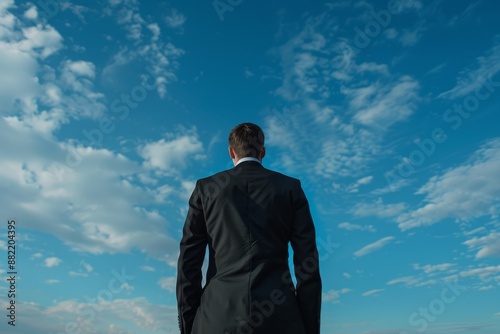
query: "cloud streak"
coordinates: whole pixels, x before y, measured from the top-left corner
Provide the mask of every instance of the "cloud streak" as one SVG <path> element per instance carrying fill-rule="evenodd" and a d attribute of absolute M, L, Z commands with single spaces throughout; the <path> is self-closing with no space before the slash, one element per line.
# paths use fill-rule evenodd
<path fill-rule="evenodd" d="M 391 243 L 391 241 L 395 239 L 394 237 L 390 236 L 389 237 L 385 237 L 373 243 L 367 245 L 355 252 L 354 251 L 354 255 L 357 257 L 361 257 L 377 251 L 381 249 L 390 243 Z"/>

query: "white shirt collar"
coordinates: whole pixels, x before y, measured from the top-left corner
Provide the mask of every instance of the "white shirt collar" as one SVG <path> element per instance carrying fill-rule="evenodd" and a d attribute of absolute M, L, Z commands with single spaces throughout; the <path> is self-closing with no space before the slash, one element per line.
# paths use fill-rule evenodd
<path fill-rule="evenodd" d="M 235 166 L 242 162 L 249 161 L 255 161 L 261 163 L 257 158 L 251 157 L 245 157 L 238 160 L 238 161 Z"/>

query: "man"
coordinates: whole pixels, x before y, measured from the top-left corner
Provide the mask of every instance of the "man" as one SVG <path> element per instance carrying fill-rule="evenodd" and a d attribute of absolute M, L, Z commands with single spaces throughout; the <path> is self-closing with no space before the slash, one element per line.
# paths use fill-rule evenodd
<path fill-rule="evenodd" d="M 178 264 L 177 291 L 180 330 L 182 334 L 320 334 L 321 282 L 314 227 L 308 203 L 299 180 L 262 167 L 262 160 L 265 156 L 264 135 L 260 127 L 251 123 L 244 123 L 235 127 L 229 134 L 229 153 L 235 167 L 206 178 L 198 180 L 189 201 L 189 209 L 183 231 Z M 288 245 L 290 241 L 294 254 L 293 259 L 297 284 L 295 288 L 291 278 L 288 263 Z M 205 285 L 202 289 L 202 266 L 207 246 L 210 251 Z"/>

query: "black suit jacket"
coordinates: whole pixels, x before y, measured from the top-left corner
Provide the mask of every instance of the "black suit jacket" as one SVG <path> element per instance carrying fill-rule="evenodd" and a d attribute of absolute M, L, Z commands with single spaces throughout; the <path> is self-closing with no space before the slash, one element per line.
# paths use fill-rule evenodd
<path fill-rule="evenodd" d="M 244 161 L 233 168 L 206 178 L 198 180 L 189 201 L 189 209 L 183 230 L 177 274 L 177 295 L 180 330 L 182 334 L 235 334 L 242 333 L 265 334 L 316 334 L 320 333 L 321 283 L 314 227 L 308 203 L 299 180 L 267 169 L 255 161 Z M 297 286 L 293 285 L 288 264 L 288 245 L 290 241 L 293 251 L 293 259 Z M 202 288 L 202 266 L 208 245 L 209 261 L 205 284 Z"/>

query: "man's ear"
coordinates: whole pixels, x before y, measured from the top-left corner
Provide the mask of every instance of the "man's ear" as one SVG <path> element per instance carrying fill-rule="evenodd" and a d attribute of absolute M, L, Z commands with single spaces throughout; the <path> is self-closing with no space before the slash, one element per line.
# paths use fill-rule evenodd
<path fill-rule="evenodd" d="M 266 152 L 265 146 L 263 146 L 261 150 L 260 157 L 261 161 L 264 156 L 265 156 Z"/>
<path fill-rule="evenodd" d="M 231 159 L 235 159 L 236 157 L 235 158 L 235 153 L 233 149 L 229 146 L 228 148 L 229 154 Z"/>

